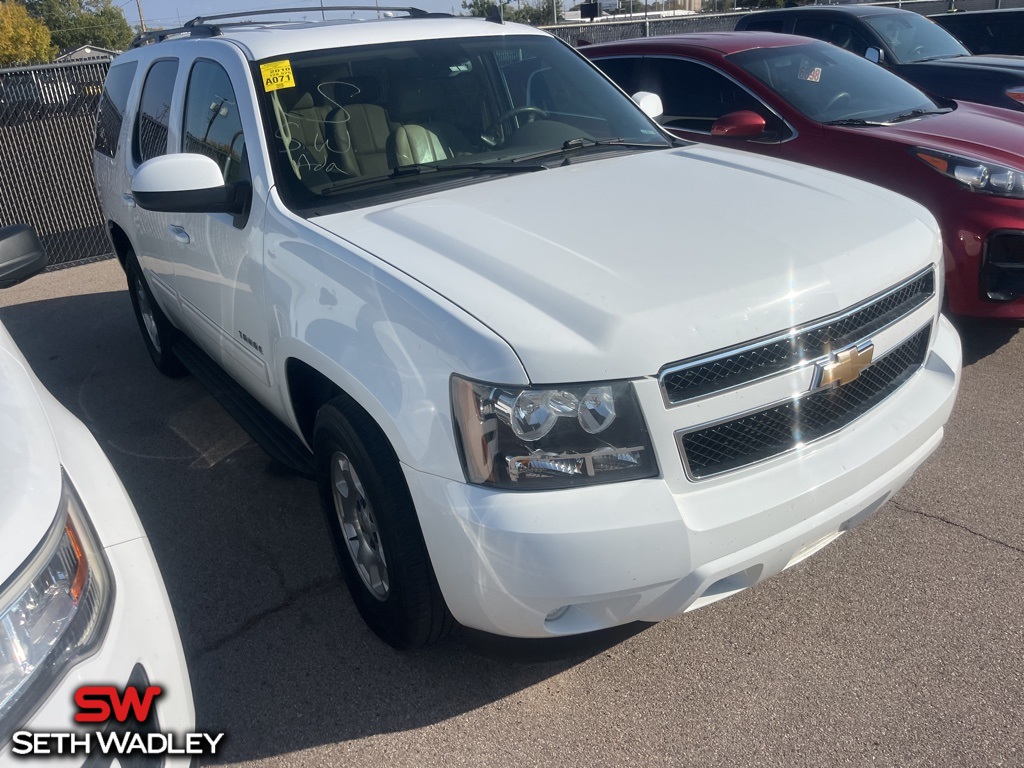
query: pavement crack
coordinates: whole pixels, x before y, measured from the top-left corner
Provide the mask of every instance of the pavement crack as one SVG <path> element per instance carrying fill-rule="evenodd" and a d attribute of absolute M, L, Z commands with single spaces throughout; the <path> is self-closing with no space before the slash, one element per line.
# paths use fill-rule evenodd
<path fill-rule="evenodd" d="M 910 508 L 897 501 L 890 501 L 896 508 L 904 512 L 917 515 L 937 521 L 945 523 L 951 526 L 962 530 L 984 540 L 1006 548 L 1019 554 L 1024 555 L 1024 548 L 1018 547 L 1006 542 L 980 532 L 960 523 L 938 514 L 930 513 Z"/>
<path fill-rule="evenodd" d="M 316 581 L 300 589 L 287 593 L 280 602 L 250 617 L 235 629 L 219 639 L 199 649 L 197 659 L 219 650 L 232 641 L 244 635 L 265 620 L 281 612 L 290 606 L 298 599 L 312 595 L 327 588 L 332 584 L 332 580 L 324 578 Z"/>

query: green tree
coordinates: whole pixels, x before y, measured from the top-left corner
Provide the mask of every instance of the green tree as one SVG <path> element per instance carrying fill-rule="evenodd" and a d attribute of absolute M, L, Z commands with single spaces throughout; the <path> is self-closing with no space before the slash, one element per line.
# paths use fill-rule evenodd
<path fill-rule="evenodd" d="M 52 41 L 62 50 L 70 50 L 86 45 L 90 45 L 115 50 L 125 50 L 130 44 L 134 35 L 120 8 L 114 5 L 112 0 L 23 0 L 30 14 L 45 23 L 51 32 Z"/>
<path fill-rule="evenodd" d="M 503 17 L 506 21 L 510 21 L 528 24 L 535 26 L 548 25 L 553 23 L 553 5 L 557 5 L 558 21 L 564 20 L 561 0 L 539 0 L 535 2 L 511 2 L 503 5 Z M 497 8 L 497 3 L 492 0 L 462 0 L 462 8 L 472 16 L 481 16 L 486 17 L 491 10 Z"/>
<path fill-rule="evenodd" d="M 50 31 L 43 23 L 31 17 L 23 6 L 17 2 L 0 0 L 0 66 L 9 66 L 14 64 L 43 62 L 52 60 L 55 51 L 51 41 Z"/>

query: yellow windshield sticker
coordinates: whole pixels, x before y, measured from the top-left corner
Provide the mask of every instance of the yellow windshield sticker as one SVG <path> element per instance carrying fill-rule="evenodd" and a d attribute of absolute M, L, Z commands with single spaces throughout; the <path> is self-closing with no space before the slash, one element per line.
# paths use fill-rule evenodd
<path fill-rule="evenodd" d="M 269 92 L 285 88 L 295 87 L 295 81 L 289 59 L 262 64 L 260 65 L 260 69 L 265 91 Z"/>

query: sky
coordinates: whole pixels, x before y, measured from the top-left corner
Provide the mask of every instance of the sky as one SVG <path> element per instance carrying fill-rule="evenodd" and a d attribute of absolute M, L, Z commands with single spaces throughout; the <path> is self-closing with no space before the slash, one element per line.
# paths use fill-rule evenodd
<path fill-rule="evenodd" d="M 319 0 L 233 0 L 114 0 L 115 4 L 120 6 L 129 24 L 134 28 L 139 22 L 139 3 L 147 25 L 166 28 L 178 26 L 191 19 L 202 14 L 212 15 L 240 11 L 294 6 L 319 7 Z M 461 13 L 461 0 L 381 0 L 381 7 L 390 5 L 397 6 L 406 4 L 432 12 Z M 356 0 L 348 3 L 337 0 L 324 0 L 324 6 L 354 4 L 374 5 L 373 0 Z M 317 12 L 292 14 L 292 18 L 317 18 L 321 15 Z M 329 18 L 346 17 L 352 14 L 328 14 Z M 289 18 L 284 14 L 272 18 Z"/>

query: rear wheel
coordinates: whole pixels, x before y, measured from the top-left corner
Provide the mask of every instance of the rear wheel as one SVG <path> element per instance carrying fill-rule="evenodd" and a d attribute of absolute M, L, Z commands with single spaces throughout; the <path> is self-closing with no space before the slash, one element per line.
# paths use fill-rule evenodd
<path fill-rule="evenodd" d="M 172 345 L 178 332 L 171 324 L 157 304 L 145 280 L 140 266 L 134 253 L 129 251 L 125 261 L 125 266 L 129 292 L 134 312 L 148 352 L 155 366 L 164 374 L 170 377 L 181 377 L 189 372 L 175 355 L 172 349 Z"/>
<path fill-rule="evenodd" d="M 430 563 L 413 502 L 400 467 L 386 439 L 371 418 L 345 398 L 337 398 L 318 412 L 314 433 L 316 472 L 322 503 L 340 567 L 353 600 L 362 618 L 381 639 L 399 649 L 418 648 L 446 636 L 455 624 L 446 607 Z"/>

